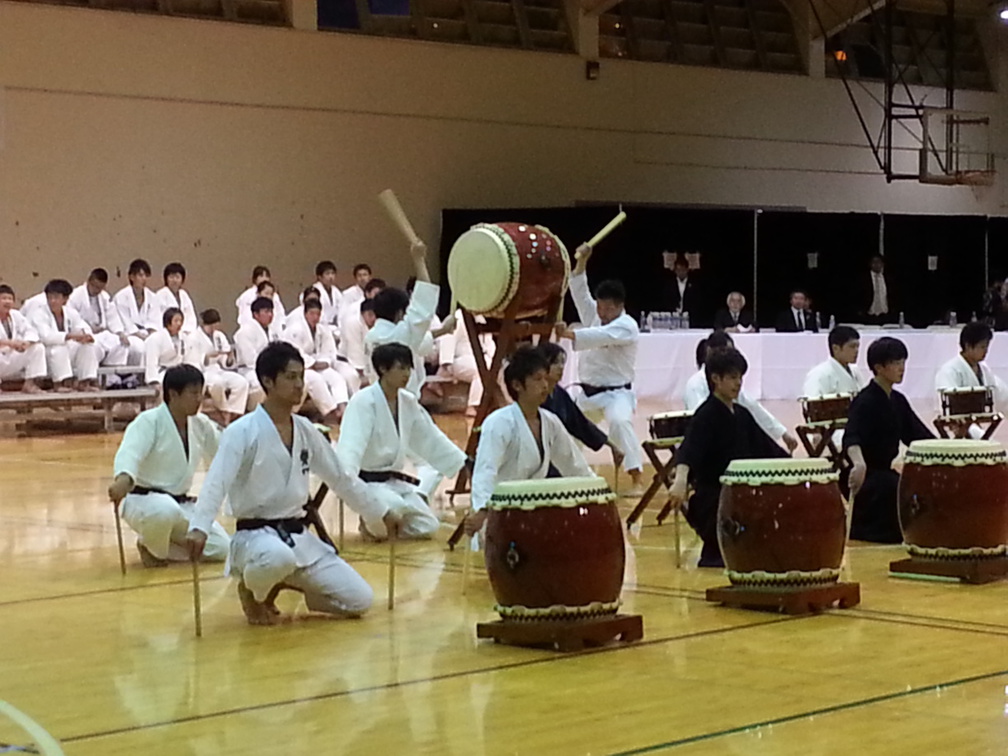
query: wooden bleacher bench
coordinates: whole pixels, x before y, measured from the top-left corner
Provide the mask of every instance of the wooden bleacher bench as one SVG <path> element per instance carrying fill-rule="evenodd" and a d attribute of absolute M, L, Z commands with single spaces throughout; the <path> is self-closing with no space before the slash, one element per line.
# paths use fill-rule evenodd
<path fill-rule="evenodd" d="M 4 391 L 0 393 L 0 410 L 13 410 L 24 420 L 36 409 L 47 409 L 55 411 L 67 411 L 71 409 L 88 409 L 102 413 L 104 431 L 109 432 L 113 430 L 113 409 L 116 404 L 122 402 L 135 402 L 139 404 L 142 412 L 158 395 L 154 388 L 145 386 L 137 389 L 124 389 L 106 390 L 94 392 L 78 391 L 64 393 L 54 392 L 30 393 Z"/>
<path fill-rule="evenodd" d="M 102 366 L 98 368 L 98 378 L 99 384 L 103 389 L 106 387 L 108 377 L 114 375 L 123 376 L 136 375 L 141 377 L 141 382 L 146 369 L 142 366 Z"/>

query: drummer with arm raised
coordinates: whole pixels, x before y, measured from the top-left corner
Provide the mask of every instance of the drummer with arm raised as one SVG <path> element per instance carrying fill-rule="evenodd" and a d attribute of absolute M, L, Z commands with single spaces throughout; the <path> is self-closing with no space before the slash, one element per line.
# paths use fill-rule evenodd
<path fill-rule="evenodd" d="M 1008 398 L 1008 386 L 984 362 L 994 333 L 986 323 L 973 322 L 964 326 L 960 333 L 960 354 L 942 365 L 936 373 L 935 388 L 939 393 L 952 389 L 977 388 L 988 387 L 992 390 L 995 406 L 1002 406 Z M 969 436 L 976 439 L 983 437 L 983 430 L 976 424 L 969 426 L 968 432 Z"/>
<path fill-rule="evenodd" d="M 697 409 L 676 456 L 677 463 L 675 479 L 669 495 L 674 506 L 686 501 L 688 483 L 693 485 L 694 492 L 686 506 L 686 519 L 703 541 L 699 567 L 724 567 L 717 538 L 717 510 L 721 486 L 720 479 L 731 461 L 738 459 L 788 457 L 787 453 L 758 425 L 748 410 L 737 402 L 747 364 L 743 354 L 732 348 L 710 351 L 705 362 L 705 371 L 711 394 Z"/>
<path fill-rule="evenodd" d="M 633 417 L 637 402 L 633 387 L 639 332 L 637 324 L 624 310 L 625 290 L 620 281 L 604 281 L 597 286 L 594 300 L 588 286 L 586 267 L 592 253 L 591 247 L 585 244 L 576 249 L 577 262 L 570 280 L 570 290 L 583 327 L 573 331 L 562 323 L 557 324 L 557 336 L 571 340 L 575 351 L 583 352 L 578 364 L 579 376 L 584 392 L 579 403 L 584 410 L 603 410 L 611 438 L 624 457 L 623 463 L 636 488 L 640 488 L 643 463 L 640 443 L 633 428 Z"/>
<path fill-rule="evenodd" d="M 473 475 L 471 499 L 473 512 L 466 520 L 466 533 L 471 536 L 482 528 L 486 518 L 486 506 L 498 482 L 546 478 L 552 463 L 563 477 L 592 477 L 593 473 L 571 437 L 557 417 L 541 407 L 548 394 L 548 365 L 542 355 L 533 347 L 523 346 L 517 350 L 504 370 L 505 385 L 514 403 L 491 413 L 483 422 Z"/>
<path fill-rule="evenodd" d="M 874 377 L 852 402 L 843 439 L 844 448 L 853 464 L 848 481 L 853 507 L 850 538 L 883 543 L 902 543 L 897 506 L 898 473 L 891 468 L 898 453 L 900 441 L 908 445 L 915 440 L 934 438 L 932 434 L 912 409 L 907 398 L 893 387 L 903 379 L 908 352 L 904 344 L 895 338 L 882 337 L 871 344 L 866 355 Z"/>

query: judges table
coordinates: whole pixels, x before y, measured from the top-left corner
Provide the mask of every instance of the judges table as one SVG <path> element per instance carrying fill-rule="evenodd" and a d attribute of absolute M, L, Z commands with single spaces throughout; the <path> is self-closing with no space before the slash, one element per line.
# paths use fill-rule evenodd
<path fill-rule="evenodd" d="M 736 346 L 745 356 L 749 366 L 743 382 L 743 390 L 753 398 L 764 400 L 796 399 L 801 396 L 804 377 L 812 367 L 829 357 L 826 331 L 819 334 L 769 333 L 731 334 Z M 637 353 L 635 389 L 639 399 L 666 406 L 670 409 L 681 408 L 683 391 L 687 380 L 696 371 L 695 354 L 697 343 L 711 333 L 706 330 L 678 330 L 641 334 Z M 861 345 L 858 363 L 867 377 L 871 375 L 866 360 L 868 346 L 880 336 L 891 336 L 902 340 L 909 352 L 904 380 L 898 389 L 912 399 L 932 399 L 937 407 L 934 379 L 938 367 L 959 353 L 959 328 L 927 329 L 860 329 Z M 986 361 L 995 374 L 1008 378 L 1008 336 L 996 335 Z M 563 381 L 565 387 L 577 383 L 577 353 L 571 351 L 571 342 L 563 341 L 569 355 Z"/>

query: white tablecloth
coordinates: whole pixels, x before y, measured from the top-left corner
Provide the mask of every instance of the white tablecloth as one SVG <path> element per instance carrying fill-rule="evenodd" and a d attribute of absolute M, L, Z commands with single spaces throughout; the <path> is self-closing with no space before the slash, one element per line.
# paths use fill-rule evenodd
<path fill-rule="evenodd" d="M 749 366 L 743 382 L 745 392 L 756 399 L 795 399 L 800 396 L 804 377 L 811 368 L 829 357 L 826 332 L 818 334 L 757 333 L 732 335 L 737 348 L 746 356 Z M 700 330 L 681 330 L 666 332 L 641 334 L 638 350 L 635 387 L 638 398 L 658 402 L 671 408 L 680 407 L 686 381 L 696 371 L 695 352 L 697 343 L 711 332 Z M 884 335 L 900 339 L 906 344 L 909 354 L 904 382 L 897 388 L 909 397 L 916 399 L 935 399 L 934 376 L 939 366 L 959 353 L 959 329 L 924 330 L 904 329 L 859 329 L 861 334 L 859 364 L 869 376 L 866 360 L 867 350 L 872 341 Z M 1008 336 L 997 335 L 993 341 L 986 362 L 995 373 L 1003 377 L 1008 376 Z M 577 382 L 577 354 L 570 351 L 570 342 L 564 341 L 569 357 L 563 383 L 568 386 Z"/>

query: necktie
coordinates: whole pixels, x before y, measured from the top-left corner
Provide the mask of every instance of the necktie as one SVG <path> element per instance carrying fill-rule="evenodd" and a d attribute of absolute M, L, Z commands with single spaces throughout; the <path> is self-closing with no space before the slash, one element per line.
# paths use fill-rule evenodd
<path fill-rule="evenodd" d="M 799 332 L 804 330 L 802 315 L 800 311 L 796 313 L 796 321 L 797 329 Z"/>

